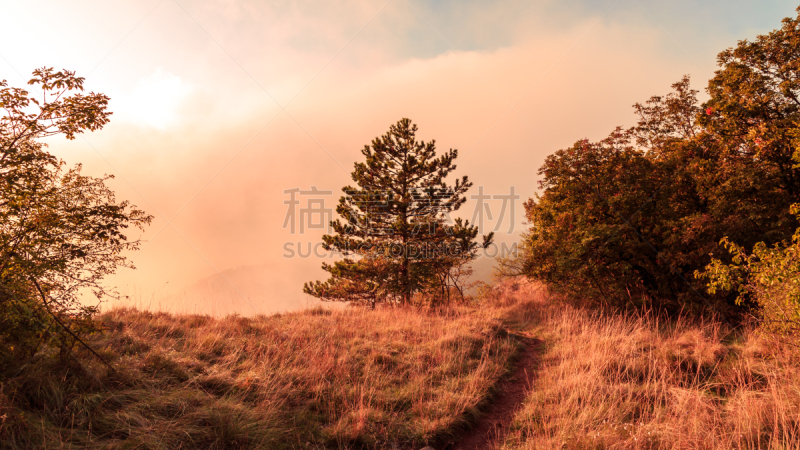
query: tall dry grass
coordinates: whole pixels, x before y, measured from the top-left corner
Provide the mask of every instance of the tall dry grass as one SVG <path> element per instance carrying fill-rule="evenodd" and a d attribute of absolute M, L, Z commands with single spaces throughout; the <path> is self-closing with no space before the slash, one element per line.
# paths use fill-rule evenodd
<path fill-rule="evenodd" d="M 0 389 L 0 448 L 161 448 L 165 449 L 234 448 L 403 448 L 433 442 L 457 431 L 476 414 L 478 405 L 490 395 L 491 388 L 504 373 L 518 345 L 490 313 L 472 309 L 454 309 L 446 314 L 403 309 L 330 311 L 319 309 L 270 317 L 214 319 L 206 316 L 153 313 L 121 308 L 98 317 L 108 331 L 90 341 L 117 368 L 114 374 L 86 356 L 81 358 L 82 366 L 61 366 L 44 357 Z"/>
<path fill-rule="evenodd" d="M 656 315 L 603 313 L 554 301 L 537 285 L 512 279 L 486 291 L 478 308 L 454 308 L 445 313 L 402 309 L 325 311 L 319 309 L 271 317 L 214 319 L 206 316 L 151 313 L 128 309 L 114 310 L 99 317 L 108 330 L 91 342 L 118 369 L 114 374 L 84 355 L 66 366 L 42 355 L 15 378 L 0 385 L 0 448 L 73 448 L 236 449 L 411 448 L 447 440 L 474 418 L 513 359 L 519 344 L 505 329 L 544 340 L 534 386 L 515 418 L 502 449 L 601 448 L 635 449 L 680 448 L 734 449 L 747 448 L 781 449 L 800 448 L 800 358 L 796 349 L 745 327 L 732 331 L 715 321 L 661 320 Z"/>
<path fill-rule="evenodd" d="M 571 306 L 540 295 L 538 286 L 508 281 L 488 295 L 491 300 L 508 308 L 519 302 L 525 312 L 522 326 L 545 341 L 545 350 L 534 387 L 517 416 L 502 449 L 543 449 L 558 448 L 591 449 L 800 449 L 800 360 L 797 349 L 746 327 L 732 331 L 716 321 L 661 320 L 653 314 L 609 314 Z"/>

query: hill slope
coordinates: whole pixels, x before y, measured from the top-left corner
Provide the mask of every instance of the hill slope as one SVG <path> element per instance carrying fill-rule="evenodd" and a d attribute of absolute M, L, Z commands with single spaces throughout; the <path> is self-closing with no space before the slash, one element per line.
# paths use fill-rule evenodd
<path fill-rule="evenodd" d="M 232 316 L 223 319 L 119 309 L 99 316 L 108 331 L 91 342 L 117 368 L 115 373 L 75 349 L 80 358 L 64 365 L 43 354 L 14 378 L 0 386 L 0 448 L 327 449 L 418 449 L 426 443 L 438 449 L 500 448 L 504 449 L 583 448 L 800 448 L 800 357 L 797 348 L 744 327 L 731 331 L 713 321 L 663 320 L 648 314 L 606 313 L 563 304 L 548 296 L 537 285 L 511 280 L 493 288 L 478 307 L 432 312 L 398 309 L 313 310 L 276 316 L 248 318 Z M 521 352 L 522 342 L 536 342 L 534 357 Z M 513 404 L 497 406 L 513 397 Z"/>
<path fill-rule="evenodd" d="M 265 317 L 247 318 L 232 316 L 222 319 L 193 315 L 173 315 L 118 308 L 98 317 L 108 331 L 90 342 L 116 369 L 115 373 L 83 354 L 80 364 L 57 364 L 45 358 L 32 362 L 18 377 L 3 385 L 0 397 L 0 435 L 3 448 L 142 448 L 188 449 L 209 448 L 285 448 L 412 447 L 442 440 L 464 427 L 504 373 L 519 344 L 505 332 L 494 311 L 459 309 L 443 314 L 400 309 L 327 311 L 322 309 Z"/>
<path fill-rule="evenodd" d="M 529 285 L 521 282 L 515 290 L 508 284 L 494 291 L 495 303 L 525 303 L 527 322 L 519 325 L 545 342 L 531 390 L 523 406 L 510 424 L 502 446 L 505 450 L 558 448 L 581 449 L 687 449 L 800 448 L 800 354 L 797 347 L 745 326 L 733 330 L 713 320 L 665 320 L 646 313 L 612 314 L 574 307 L 543 298 Z"/>

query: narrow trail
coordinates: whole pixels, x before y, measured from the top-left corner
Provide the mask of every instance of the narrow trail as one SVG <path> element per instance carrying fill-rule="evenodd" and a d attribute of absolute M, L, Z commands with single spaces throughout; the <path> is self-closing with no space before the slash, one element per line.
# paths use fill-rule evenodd
<path fill-rule="evenodd" d="M 498 393 L 484 411 L 474 426 L 459 437 L 456 443 L 445 447 L 449 450 L 488 450 L 496 448 L 503 440 L 516 412 L 518 411 L 532 386 L 539 363 L 539 356 L 543 340 L 517 335 L 525 346 L 522 350 L 517 360 L 513 371 L 498 384 Z"/>

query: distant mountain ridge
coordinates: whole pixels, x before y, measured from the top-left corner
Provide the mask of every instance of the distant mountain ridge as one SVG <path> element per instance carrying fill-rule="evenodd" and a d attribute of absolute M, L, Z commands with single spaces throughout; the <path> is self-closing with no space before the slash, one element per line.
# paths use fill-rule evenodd
<path fill-rule="evenodd" d="M 286 276 L 286 266 L 278 264 L 263 264 L 259 265 L 246 265 L 224 270 L 216 274 L 211 275 L 176 290 L 167 295 L 171 304 L 166 307 L 162 304 L 162 308 L 169 311 L 193 313 L 205 313 L 217 316 L 222 316 L 235 313 L 247 316 L 259 314 L 268 314 L 300 309 L 317 305 L 320 302 L 302 293 L 302 284 L 297 282 L 294 276 Z"/>

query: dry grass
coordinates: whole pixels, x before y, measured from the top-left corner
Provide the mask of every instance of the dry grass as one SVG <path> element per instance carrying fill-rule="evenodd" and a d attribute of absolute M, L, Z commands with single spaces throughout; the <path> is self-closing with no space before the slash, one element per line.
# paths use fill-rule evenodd
<path fill-rule="evenodd" d="M 518 344 L 487 311 L 453 310 L 446 315 L 400 309 L 327 311 L 320 309 L 271 317 L 215 319 L 196 315 L 175 316 L 120 308 L 99 317 L 109 331 L 93 339 L 93 345 L 118 368 L 114 374 L 87 358 L 82 359 L 100 379 L 94 381 L 79 367 L 56 366 L 43 359 L 0 389 L 0 448 L 139 448 L 188 449 L 205 448 L 396 448 L 433 442 L 457 430 L 476 414 L 477 406 L 490 395 L 491 388 L 505 372 Z"/>
<path fill-rule="evenodd" d="M 534 388 L 515 419 L 503 449 L 540 449 L 562 448 L 585 449 L 737 449 L 744 448 L 789 449 L 800 448 L 800 363 L 796 349 L 747 329 L 732 333 L 717 322 L 661 321 L 651 315 L 609 315 L 543 300 L 534 286 L 519 282 L 515 291 L 509 283 L 493 291 L 494 302 L 510 305 L 520 301 L 529 314 L 521 325 L 545 341 L 546 349 Z M 529 300 L 539 303 L 532 309 Z"/>
<path fill-rule="evenodd" d="M 214 319 L 206 316 L 174 315 L 119 309 L 99 317 L 109 331 L 91 341 L 118 369 L 112 374 L 87 356 L 80 359 L 99 379 L 92 379 L 83 367 L 58 365 L 45 357 L 35 362 L 18 377 L 0 386 L 0 448 L 217 449 L 231 448 L 300 449 L 347 448 L 418 448 L 427 443 L 445 442 L 477 415 L 480 404 L 490 398 L 494 384 L 505 374 L 518 347 L 515 339 L 504 332 L 504 327 L 545 341 L 534 388 L 517 414 L 501 447 L 505 449 L 669 449 L 800 448 L 800 357 L 796 349 L 747 329 L 732 332 L 715 322 L 665 321 L 649 315 L 614 315 L 573 307 L 549 300 L 537 285 L 510 280 L 488 291 L 480 308 L 453 309 L 446 314 L 405 310 L 316 310 L 270 317 Z"/>

